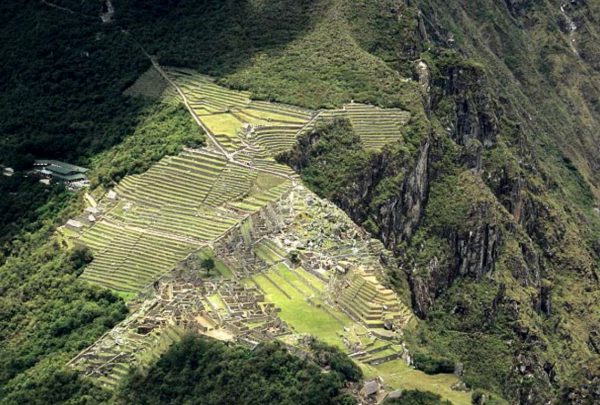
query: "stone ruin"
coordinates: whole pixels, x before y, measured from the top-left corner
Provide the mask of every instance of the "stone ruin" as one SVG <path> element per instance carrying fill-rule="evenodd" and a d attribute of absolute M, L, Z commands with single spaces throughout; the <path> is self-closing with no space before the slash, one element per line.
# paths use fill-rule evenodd
<path fill-rule="evenodd" d="M 352 357 L 366 364 L 374 365 L 398 358 L 408 358 L 406 348 L 400 344 L 398 333 L 412 316 L 393 291 L 383 286 L 379 280 L 384 280 L 385 267 L 393 264 L 393 257 L 376 241 L 372 240 L 366 232 L 354 224 L 335 206 L 318 198 L 302 186 L 298 186 L 246 219 L 212 244 L 214 255 L 233 271 L 232 279 L 207 279 L 181 265 L 157 281 L 139 296 L 130 306 L 134 309 L 128 318 L 68 363 L 88 376 L 94 377 L 105 386 L 115 386 L 132 365 L 142 368 L 156 358 L 172 343 L 188 332 L 203 334 L 217 339 L 235 341 L 250 347 L 293 333 L 292 329 L 278 317 L 279 310 L 274 304 L 266 302 L 264 294 L 257 285 L 252 285 L 252 275 L 263 272 L 271 266 L 255 252 L 255 246 L 264 241 L 271 243 L 281 252 L 281 260 L 292 267 L 289 258 L 294 251 L 297 261 L 294 265 L 310 272 L 325 283 L 326 290 L 320 298 L 328 305 L 335 306 L 365 328 L 366 340 L 362 343 L 344 338 Z"/>

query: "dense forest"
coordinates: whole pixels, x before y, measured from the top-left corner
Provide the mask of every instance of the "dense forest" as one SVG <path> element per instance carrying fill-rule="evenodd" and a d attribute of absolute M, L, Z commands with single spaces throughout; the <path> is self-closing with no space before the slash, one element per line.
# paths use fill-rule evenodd
<path fill-rule="evenodd" d="M 183 145 L 198 146 L 205 139 L 182 106 L 145 97 L 132 97 L 123 93 L 151 65 L 136 45 L 114 27 L 103 26 L 101 22 L 63 13 L 34 1 L 3 3 L 0 7 L 1 31 L 0 52 L 5 63 L 0 67 L 0 89 L 2 119 L 0 123 L 0 164 L 16 169 L 13 177 L 0 176 L 0 285 L 0 402 L 10 404 L 35 403 L 58 403 L 76 398 L 103 401 L 107 395 L 64 366 L 72 355 L 87 346 L 126 315 L 127 309 L 122 300 L 107 291 L 90 286 L 76 279 L 89 259 L 77 251 L 65 251 L 54 233 L 55 228 L 80 209 L 82 196 L 68 191 L 60 184 L 48 186 L 39 183 L 37 177 L 28 172 L 34 158 L 54 158 L 89 166 L 92 185 L 108 185 L 129 173 L 139 173 L 166 154 L 175 154 Z"/>
<path fill-rule="evenodd" d="M 361 371 L 343 354 L 336 349 L 322 345 L 313 345 L 310 357 L 305 360 L 289 353 L 278 343 L 263 344 L 252 351 L 242 347 L 228 346 L 223 343 L 195 337 L 187 337 L 178 343 L 147 372 L 134 374 L 124 385 L 119 402 L 130 404 L 224 404 L 229 403 L 260 404 L 318 404 L 349 405 L 355 403 L 355 399 L 346 391 L 347 385 L 361 379 Z M 327 372 L 322 372 L 321 368 L 326 368 Z"/>

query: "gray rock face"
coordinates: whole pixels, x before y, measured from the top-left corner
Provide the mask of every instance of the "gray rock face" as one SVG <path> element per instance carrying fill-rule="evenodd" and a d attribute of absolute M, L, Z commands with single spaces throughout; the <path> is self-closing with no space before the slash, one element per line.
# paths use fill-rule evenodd
<path fill-rule="evenodd" d="M 437 86 L 443 89 L 443 93 L 437 97 L 450 97 L 454 100 L 455 109 L 446 117 L 448 121 L 449 135 L 458 145 L 465 146 L 471 140 L 476 139 L 485 147 L 490 147 L 495 144 L 498 130 L 497 120 L 491 98 L 486 92 L 486 81 L 483 73 L 476 68 L 465 66 L 451 66 L 446 67 L 443 73 L 444 78 L 438 81 Z M 435 103 L 441 100 L 438 98 L 433 101 L 435 109 Z"/>
<path fill-rule="evenodd" d="M 500 233 L 497 225 L 491 224 L 482 224 L 465 235 L 457 235 L 455 241 L 455 252 L 458 263 L 458 271 L 459 275 L 472 275 L 479 279 L 485 274 L 492 271 L 498 252 L 498 247 L 500 243 Z"/>
<path fill-rule="evenodd" d="M 429 181 L 428 178 L 428 161 L 430 144 L 428 140 L 421 146 L 416 164 L 407 174 L 400 188 L 400 192 L 380 206 L 376 215 L 377 223 L 382 225 L 380 228 L 380 237 L 386 246 L 393 249 L 396 244 L 409 238 L 413 233 L 421 219 L 427 194 Z"/>

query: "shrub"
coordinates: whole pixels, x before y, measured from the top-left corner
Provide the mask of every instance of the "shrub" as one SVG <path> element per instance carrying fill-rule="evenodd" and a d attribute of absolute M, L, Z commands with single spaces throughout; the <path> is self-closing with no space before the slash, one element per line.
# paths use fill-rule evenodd
<path fill-rule="evenodd" d="M 428 354 L 421 352 L 417 352 L 413 354 L 413 363 L 416 368 L 428 374 L 453 373 L 455 368 L 455 364 L 451 360 L 444 358 L 432 356 Z"/>

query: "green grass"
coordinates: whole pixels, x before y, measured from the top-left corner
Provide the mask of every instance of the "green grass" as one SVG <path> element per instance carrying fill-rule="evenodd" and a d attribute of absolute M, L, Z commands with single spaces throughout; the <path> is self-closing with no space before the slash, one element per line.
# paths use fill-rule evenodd
<path fill-rule="evenodd" d="M 409 367 L 403 360 L 398 359 L 375 366 L 370 366 L 359 363 L 360 366 L 364 373 L 366 378 L 372 378 L 376 376 L 381 376 L 384 380 L 384 385 L 397 389 L 415 389 L 423 391 L 431 391 L 440 395 L 444 398 L 449 400 L 456 405 L 471 405 L 471 393 L 451 390 L 451 386 L 459 381 L 453 374 L 446 374 L 428 375 L 422 372 Z"/>
<path fill-rule="evenodd" d="M 307 121 L 308 117 L 304 119 L 298 117 L 294 117 L 287 115 L 281 114 L 271 111 L 260 110 L 252 108 L 252 104 L 250 104 L 249 108 L 241 110 L 242 113 L 247 114 L 246 116 L 250 118 L 256 117 L 258 123 L 267 124 L 271 121 L 278 121 L 299 123 L 303 123 Z"/>
<path fill-rule="evenodd" d="M 115 290 L 111 291 L 117 296 L 121 298 L 126 302 L 133 300 L 136 296 L 137 298 L 138 293 L 132 292 L 127 292 Z"/>
<path fill-rule="evenodd" d="M 286 286 L 284 280 L 279 284 L 292 299 L 288 298 L 272 284 L 262 275 L 258 275 L 253 278 L 265 293 L 267 301 L 272 302 L 281 310 L 279 317 L 290 325 L 297 333 L 306 333 L 317 337 L 321 340 L 327 343 L 345 349 L 340 336 L 344 331 L 344 327 L 348 327 L 352 325 L 353 321 L 343 314 L 333 308 L 328 309 L 335 314 L 338 319 L 342 320 L 343 325 L 322 309 L 308 303 L 305 297 L 289 286 Z M 285 266 L 280 264 L 276 266 L 270 271 L 267 274 L 273 278 L 277 279 L 275 272 Z"/>
<path fill-rule="evenodd" d="M 224 134 L 230 136 L 228 137 L 237 138 L 237 133 L 242 129 L 242 123 L 236 118 L 230 114 L 223 113 L 223 114 L 208 115 L 201 117 L 201 120 L 212 133 L 217 134 Z"/>
<path fill-rule="evenodd" d="M 212 258 L 215 264 L 215 268 L 223 278 L 227 278 L 228 279 L 233 277 L 232 271 L 220 260 L 215 256 L 211 248 L 206 247 L 199 251 L 197 255 L 203 259 Z"/>
<path fill-rule="evenodd" d="M 299 268 L 295 268 L 294 271 L 299 275 L 297 276 L 301 277 L 307 281 L 307 282 L 320 291 L 324 291 L 325 289 L 325 283 L 311 273 L 300 267 Z"/>
<path fill-rule="evenodd" d="M 217 294 L 214 294 L 207 297 L 207 298 L 212 305 L 218 310 L 225 310 L 225 306 L 223 302 Z"/>
<path fill-rule="evenodd" d="M 263 240 L 256 244 L 255 244 L 253 248 L 258 257 L 265 261 L 266 263 L 270 264 L 274 264 L 283 260 L 284 257 L 278 252 L 272 248 L 270 242 Z"/>

